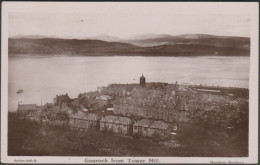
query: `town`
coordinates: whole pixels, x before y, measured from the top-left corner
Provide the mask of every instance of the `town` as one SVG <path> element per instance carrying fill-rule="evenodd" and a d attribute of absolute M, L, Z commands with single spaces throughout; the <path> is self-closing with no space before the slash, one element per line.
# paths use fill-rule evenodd
<path fill-rule="evenodd" d="M 146 82 L 146 78 L 142 75 L 139 82 L 134 84 L 111 84 L 106 87 L 98 87 L 97 91 L 80 93 L 77 98 L 70 98 L 68 94 L 58 95 L 53 99 L 53 103 L 47 103 L 41 106 L 34 104 L 19 104 L 15 116 L 22 120 L 35 122 L 43 126 L 63 128 L 68 128 L 72 131 L 81 132 L 87 132 L 93 128 L 97 131 L 105 133 L 113 133 L 113 135 L 147 139 L 152 139 L 157 142 L 173 147 L 177 147 L 181 145 L 176 137 L 185 125 L 195 125 L 199 123 L 204 123 L 209 129 L 220 129 L 231 130 L 248 115 L 248 89 L 240 88 L 232 88 L 215 86 L 195 85 L 187 85 L 176 83 L 170 84 L 162 82 Z"/>

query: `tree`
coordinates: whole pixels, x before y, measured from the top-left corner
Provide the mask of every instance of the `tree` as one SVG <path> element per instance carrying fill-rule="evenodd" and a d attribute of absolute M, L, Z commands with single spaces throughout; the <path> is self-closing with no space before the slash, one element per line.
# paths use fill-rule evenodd
<path fill-rule="evenodd" d="M 67 112 L 61 111 L 62 112 L 58 112 L 57 115 L 57 119 L 64 120 L 68 120 L 69 118 L 69 116 Z"/>
<path fill-rule="evenodd" d="M 78 95 L 79 100 L 80 99 L 84 97 L 84 95 L 85 94 L 81 93 L 79 94 Z"/>
<path fill-rule="evenodd" d="M 152 140 L 155 142 L 159 142 L 161 139 L 161 134 L 160 136 L 159 132 L 155 131 L 152 136 Z"/>
<path fill-rule="evenodd" d="M 184 126 L 180 129 L 177 136 L 177 140 L 182 144 L 187 147 L 188 151 L 193 155 L 200 156 L 204 155 L 208 152 L 207 143 L 209 139 L 210 141 L 209 133 L 210 132 L 201 125 L 195 124 L 188 124 Z"/>

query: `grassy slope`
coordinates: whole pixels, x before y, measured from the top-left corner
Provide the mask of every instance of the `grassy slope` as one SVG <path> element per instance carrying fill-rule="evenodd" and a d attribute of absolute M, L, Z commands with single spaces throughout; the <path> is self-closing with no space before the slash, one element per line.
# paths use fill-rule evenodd
<path fill-rule="evenodd" d="M 128 137 L 117 136 L 100 132 L 94 129 L 90 130 L 86 133 L 70 131 L 66 129 L 60 129 L 37 125 L 27 121 L 18 120 L 13 117 L 9 117 L 8 130 L 8 155 L 15 156 L 96 156 L 185 156 L 247 156 L 247 135 L 245 130 L 240 128 L 231 132 L 216 130 L 209 128 L 205 130 L 205 128 L 192 125 L 183 126 L 180 130 L 179 135 L 177 138 L 183 144 L 187 147 L 172 148 L 157 144 L 145 139 L 135 139 L 130 136 Z M 245 123 L 241 123 L 242 126 L 245 126 Z"/>
<path fill-rule="evenodd" d="M 20 121 L 11 119 L 9 123 L 8 146 L 9 146 L 8 153 L 10 155 L 25 155 L 34 156 L 38 155 L 43 156 L 43 155 L 60 156 L 144 156 L 151 155 L 149 156 L 164 155 L 182 155 L 181 151 L 168 147 L 162 146 L 158 144 L 155 144 L 147 140 L 135 139 L 131 137 L 126 137 L 118 136 L 107 134 L 94 130 L 90 130 L 86 133 L 70 131 L 65 129 L 61 129 L 46 127 L 40 127 L 40 125 L 36 125 L 31 123 L 27 121 Z"/>

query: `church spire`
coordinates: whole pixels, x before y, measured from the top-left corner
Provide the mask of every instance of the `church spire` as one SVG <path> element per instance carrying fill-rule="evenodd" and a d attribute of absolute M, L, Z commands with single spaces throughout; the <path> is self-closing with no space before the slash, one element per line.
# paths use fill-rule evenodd
<path fill-rule="evenodd" d="M 142 73 L 142 76 L 140 78 L 140 84 L 141 86 L 145 86 L 146 82 L 145 83 L 145 78 Z"/>

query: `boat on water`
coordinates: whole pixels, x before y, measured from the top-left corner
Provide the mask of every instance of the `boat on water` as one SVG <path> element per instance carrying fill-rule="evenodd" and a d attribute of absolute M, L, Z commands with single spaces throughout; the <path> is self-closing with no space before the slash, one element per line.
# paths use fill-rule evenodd
<path fill-rule="evenodd" d="M 23 93 L 23 89 L 22 91 L 21 89 L 16 92 L 18 94 Z"/>

